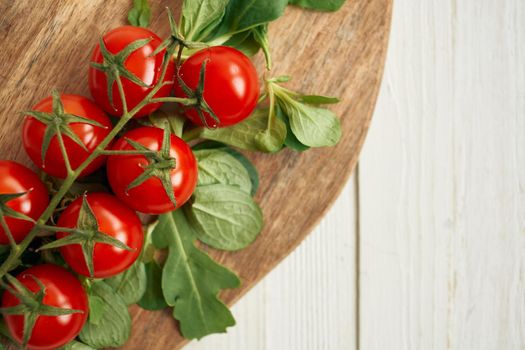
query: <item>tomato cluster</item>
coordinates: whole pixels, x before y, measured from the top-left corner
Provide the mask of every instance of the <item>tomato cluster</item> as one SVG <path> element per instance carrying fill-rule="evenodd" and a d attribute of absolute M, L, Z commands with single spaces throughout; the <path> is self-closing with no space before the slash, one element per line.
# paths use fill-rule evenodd
<path fill-rule="evenodd" d="M 160 214 L 175 210 L 189 200 L 197 184 L 197 162 L 189 146 L 182 139 L 159 128 L 146 126 L 127 131 L 112 143 L 113 127 L 109 114 L 120 119 L 127 115 L 136 118 L 147 116 L 161 107 L 161 103 L 147 100 L 169 97 L 172 93 L 179 98 L 199 96 L 195 104 L 184 107 L 187 118 L 197 126 L 220 127 L 232 125 L 245 119 L 253 112 L 259 97 L 257 72 L 249 59 L 239 51 L 226 47 L 210 47 L 193 54 L 180 66 L 170 57 L 166 66 L 166 48 L 156 34 L 145 28 L 123 26 L 107 33 L 93 51 L 89 73 L 89 87 L 93 100 L 79 95 L 53 93 L 36 104 L 24 119 L 22 138 L 25 150 L 36 167 L 49 176 L 65 180 L 90 175 L 106 165 L 107 178 L 113 193 L 85 193 L 59 212 L 54 243 L 66 264 L 62 266 L 50 264 L 36 265 L 9 279 L 2 300 L 2 311 L 13 339 L 32 349 L 53 349 L 63 346 L 79 334 L 88 317 L 88 298 L 84 286 L 77 277 L 106 278 L 121 273 L 132 265 L 140 255 L 144 239 L 142 224 L 136 212 Z M 50 192 L 38 175 L 26 167 L 11 161 L 0 161 L 0 244 L 15 247 L 32 232 L 49 229 L 46 223 L 56 208 L 48 208 Z M 63 245 L 71 235 L 88 238 Z M 32 323 L 30 334 L 25 334 L 30 319 Z M 163 86 L 152 95 L 152 91 L 159 83 Z"/>

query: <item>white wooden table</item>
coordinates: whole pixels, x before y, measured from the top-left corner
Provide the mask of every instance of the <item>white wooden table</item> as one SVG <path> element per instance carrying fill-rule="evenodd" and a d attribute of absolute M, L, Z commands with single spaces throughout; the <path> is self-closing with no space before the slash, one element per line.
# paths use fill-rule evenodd
<path fill-rule="evenodd" d="M 189 345 L 188 349 L 238 350 L 441 349 L 525 349 L 525 0 L 395 0 L 393 27 L 384 81 L 376 112 L 357 172 L 327 217 L 298 250 L 233 308 L 239 324 L 226 335 L 217 335 Z"/>

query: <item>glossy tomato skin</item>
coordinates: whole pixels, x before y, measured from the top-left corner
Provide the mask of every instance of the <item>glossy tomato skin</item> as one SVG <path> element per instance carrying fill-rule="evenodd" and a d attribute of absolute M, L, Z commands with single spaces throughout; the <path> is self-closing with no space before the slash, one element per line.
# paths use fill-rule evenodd
<path fill-rule="evenodd" d="M 33 350 L 47 350 L 60 348 L 75 338 L 80 332 L 88 317 L 88 298 L 79 280 L 72 274 L 63 268 L 52 264 L 35 265 L 21 273 L 16 278 L 25 286 L 35 293 L 41 289 L 32 277 L 34 277 L 41 281 L 45 287 L 44 304 L 61 308 L 80 310 L 84 312 L 69 315 L 55 316 L 39 316 L 37 320 L 27 347 Z M 17 342 L 21 343 L 23 338 L 23 329 L 24 321 L 22 315 L 3 315 L 11 334 Z M 2 307 L 9 307 L 18 305 L 21 301 L 7 290 L 2 296 Z"/>
<path fill-rule="evenodd" d="M 125 67 L 132 73 L 150 87 L 142 87 L 122 77 L 122 79 L 128 110 L 132 110 L 136 105 L 140 103 L 160 80 L 164 50 L 154 56 L 150 56 L 163 41 L 156 34 L 145 28 L 130 26 L 123 26 L 112 30 L 102 37 L 109 52 L 116 54 L 133 42 L 137 40 L 151 38 L 149 43 L 131 54 L 125 62 Z M 106 74 L 90 66 L 89 73 L 89 87 L 92 95 L 98 105 L 111 115 L 120 116 L 124 113 L 116 81 L 113 85 L 113 98 L 114 106 L 111 105 L 108 96 Z M 162 105 L 159 103 L 146 105 L 134 117 L 143 117 L 158 109 Z M 164 81 L 173 81 L 175 69 L 174 61 L 170 60 Z M 160 89 L 154 97 L 164 97 L 169 96 L 172 90 L 172 84 L 168 84 Z M 91 62 L 102 63 L 103 59 L 98 43 L 93 52 Z"/>
<path fill-rule="evenodd" d="M 132 249 L 131 251 L 121 249 L 107 244 L 95 243 L 93 258 L 94 278 L 106 278 L 121 273 L 132 265 L 140 255 L 144 238 L 142 224 L 135 212 L 130 209 L 114 196 L 106 193 L 88 193 L 87 200 L 97 220 L 100 231 L 119 240 Z M 80 245 L 74 244 L 61 247 L 60 252 L 67 264 L 77 273 L 89 277 L 89 272 Z M 75 228 L 83 199 L 80 197 L 71 203 L 60 216 L 57 227 Z M 57 234 L 57 239 L 63 238 L 69 234 L 61 232 Z"/>
<path fill-rule="evenodd" d="M 200 72 L 203 62 L 207 60 L 204 89 L 204 99 L 220 120 L 218 125 L 206 112 L 205 114 L 208 126 L 215 127 L 226 127 L 240 122 L 248 117 L 256 107 L 259 96 L 259 84 L 257 71 L 250 59 L 241 52 L 233 48 L 224 46 L 217 46 L 200 50 L 187 59 L 182 65 L 180 71 L 181 78 L 192 90 L 198 86 Z M 186 115 L 194 124 L 204 126 L 194 107 L 186 110 Z M 175 95 L 179 97 L 187 97 L 177 82 L 175 86 Z"/>
<path fill-rule="evenodd" d="M 16 211 L 26 215 L 35 220 L 37 220 L 46 208 L 49 202 L 48 192 L 45 186 L 39 178 L 34 172 L 22 165 L 12 161 L 0 160 L 0 194 L 8 194 L 29 192 L 22 196 L 11 200 L 7 202 L 7 206 Z M 23 240 L 30 230 L 33 228 L 34 224 L 29 221 L 22 220 L 9 217 L 5 217 L 6 222 L 16 242 L 18 243 Z M 4 245 L 9 244 L 8 237 L 0 225 L 0 244 Z"/>
<path fill-rule="evenodd" d="M 130 183 L 144 171 L 143 167 L 148 165 L 147 159 L 141 155 L 109 156 L 107 169 L 109 182 L 115 194 L 129 206 L 137 211 L 150 214 L 162 214 L 176 209 L 168 197 L 163 186 L 158 178 L 150 178 L 140 185 L 127 191 L 126 190 Z M 197 162 L 190 147 L 181 139 L 172 134 L 171 141 L 170 156 L 176 159 L 176 168 L 171 171 L 171 180 L 178 208 L 184 204 L 191 196 L 197 183 Z M 128 132 L 114 144 L 113 150 L 129 150 L 133 149 L 125 139 L 130 139 L 140 143 L 151 150 L 157 151 L 162 147 L 163 129 L 151 127 L 142 127 Z"/>
<path fill-rule="evenodd" d="M 86 147 L 87 151 L 66 136 L 63 137 L 68 156 L 73 170 L 82 164 L 110 132 L 112 128 L 111 122 L 107 115 L 89 99 L 78 95 L 62 94 L 61 99 L 66 113 L 86 118 L 100 123 L 103 127 L 82 123 L 69 123 L 70 128 L 79 138 Z M 23 125 L 23 142 L 25 150 L 33 162 L 42 170 L 53 177 L 64 178 L 68 175 L 57 137 L 54 135 L 47 151 L 44 164 L 42 161 L 41 151 L 44 135 L 48 126 L 31 116 L 26 116 Z M 89 175 L 103 165 L 105 161 L 105 156 L 99 156 L 82 172 L 81 176 Z M 52 112 L 52 97 L 47 97 L 34 106 L 32 110 L 44 112 Z"/>

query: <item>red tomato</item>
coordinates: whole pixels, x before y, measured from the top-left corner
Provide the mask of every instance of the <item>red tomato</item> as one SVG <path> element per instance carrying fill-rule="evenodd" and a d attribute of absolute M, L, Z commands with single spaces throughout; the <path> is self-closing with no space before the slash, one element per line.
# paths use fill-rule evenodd
<path fill-rule="evenodd" d="M 170 200 L 160 180 L 155 177 L 150 178 L 138 186 L 127 191 L 129 184 L 144 172 L 144 168 L 149 164 L 145 156 L 139 155 L 117 155 L 108 157 L 107 173 L 109 182 L 115 194 L 129 206 L 137 211 L 150 214 L 159 214 L 175 210 L 176 208 Z M 170 156 L 175 159 L 176 167 L 170 171 L 172 185 L 177 204 L 177 208 L 184 204 L 191 196 L 197 183 L 197 162 L 189 146 L 181 139 L 171 134 Z M 150 127 L 143 127 L 129 131 L 114 144 L 113 150 L 131 150 L 135 149 L 125 139 L 130 139 L 139 143 L 151 150 L 158 151 L 162 148 L 163 130 L 158 128 Z"/>
<path fill-rule="evenodd" d="M 28 348 L 38 350 L 57 349 L 74 339 L 80 332 L 88 317 L 88 298 L 81 284 L 75 276 L 63 268 L 55 265 L 45 264 L 31 267 L 18 275 L 17 279 L 32 292 L 37 292 L 41 290 L 34 278 L 38 279 L 45 287 L 45 293 L 43 304 L 60 308 L 79 310 L 84 312 L 58 316 L 38 316 L 33 331 L 28 343 Z M 23 338 L 24 317 L 20 315 L 3 315 L 11 334 L 17 342 L 21 343 Z M 20 304 L 20 300 L 9 292 L 5 290 L 2 300 L 2 307 L 11 307 Z"/>
<path fill-rule="evenodd" d="M 204 49 L 194 54 L 183 63 L 180 70 L 180 76 L 189 88 L 196 89 L 198 85 L 200 72 L 203 62 L 207 60 L 204 87 L 204 99 L 220 121 L 219 124 L 206 113 L 204 113 L 208 126 L 215 127 L 226 127 L 240 122 L 248 117 L 256 107 L 259 96 L 259 89 L 258 74 L 250 59 L 241 52 L 231 47 L 217 46 Z M 202 126 L 204 125 L 195 108 L 191 108 L 186 111 L 186 115 L 194 124 Z M 175 95 L 179 97 L 187 97 L 179 85 L 175 83 Z"/>
<path fill-rule="evenodd" d="M 125 68 L 150 87 L 142 87 L 125 78 L 121 78 L 125 94 L 128 110 L 132 109 L 139 104 L 159 81 L 161 74 L 161 68 L 165 51 L 163 50 L 155 56 L 150 56 L 163 41 L 155 33 L 145 28 L 130 26 L 123 26 L 112 30 L 102 37 L 109 53 L 116 54 L 137 40 L 151 38 L 149 43 L 133 52 L 124 63 Z M 97 104 L 110 114 L 118 116 L 123 115 L 123 109 L 117 83 L 113 83 L 113 106 L 111 105 L 108 94 L 106 74 L 100 70 L 90 67 L 89 72 L 89 85 L 91 93 Z M 158 109 L 161 103 L 147 105 L 138 112 L 135 117 L 145 116 Z M 97 43 L 92 56 L 92 62 L 102 63 L 104 58 Z M 175 68 L 173 60 L 171 60 L 168 67 L 164 81 L 172 81 L 174 76 Z M 170 95 L 173 86 L 169 84 L 161 88 L 155 97 L 165 97 Z"/>
<path fill-rule="evenodd" d="M 36 174 L 32 171 L 24 166 L 12 161 L 0 161 L 0 194 L 9 194 L 29 192 L 22 196 L 11 200 L 6 203 L 8 207 L 33 219 L 37 220 L 46 208 L 49 202 L 48 192 L 45 186 Z M 29 221 L 22 220 L 9 217 L 5 217 L 6 222 L 13 237 L 17 243 L 23 240 L 30 230 L 33 228 L 34 224 Z M 9 243 L 8 237 L 0 225 L 0 244 L 4 245 Z"/>
<path fill-rule="evenodd" d="M 97 220 L 99 231 L 117 239 L 132 249 L 132 251 L 118 248 L 108 244 L 100 243 L 95 243 L 93 254 L 94 278 L 106 278 L 121 273 L 132 265 L 141 253 L 144 238 L 142 224 L 136 213 L 126 206 L 114 196 L 104 193 L 88 193 L 87 200 Z M 61 254 L 68 265 L 76 272 L 85 276 L 90 276 L 80 244 L 73 244 L 59 248 Z M 58 227 L 76 228 L 83 198 L 81 197 L 71 203 L 61 215 L 57 223 Z M 69 234 L 61 232 L 57 234 L 57 239 L 63 238 Z"/>
<path fill-rule="evenodd" d="M 71 129 L 78 137 L 86 147 L 87 151 L 62 133 L 69 160 L 73 170 L 82 164 L 110 132 L 112 127 L 111 123 L 107 115 L 90 100 L 82 96 L 64 94 L 60 96 L 66 113 L 93 120 L 105 127 L 101 127 L 85 123 L 69 123 Z M 27 116 L 24 121 L 23 130 L 23 144 L 28 155 L 37 166 L 49 175 L 61 178 L 65 178 L 68 175 L 56 134 L 52 139 L 46 154 L 44 164 L 42 160 L 41 152 L 44 135 L 48 126 L 31 116 Z M 32 110 L 50 113 L 52 109 L 52 97 L 47 97 L 34 106 Z M 81 177 L 90 174 L 104 164 L 105 157 L 101 156 L 97 158 L 82 172 Z"/>

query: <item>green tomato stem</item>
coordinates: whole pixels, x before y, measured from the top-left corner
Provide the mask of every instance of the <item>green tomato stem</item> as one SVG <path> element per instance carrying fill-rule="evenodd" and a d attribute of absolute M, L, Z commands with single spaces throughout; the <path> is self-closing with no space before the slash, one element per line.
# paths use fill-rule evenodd
<path fill-rule="evenodd" d="M 75 181 L 91 162 L 104 153 L 106 148 L 110 143 L 124 127 L 141 109 L 152 101 L 155 95 L 165 84 L 164 79 L 165 79 L 168 66 L 170 59 L 165 55 L 158 84 L 151 90 L 145 98 L 130 111 L 128 111 L 125 95 L 120 75 L 116 80 L 123 108 L 123 115 L 111 131 L 99 145 L 77 169 L 71 170 L 56 193 L 52 198 L 49 204 L 37 221 L 35 225 L 25 238 L 18 244 L 13 244 L 9 255 L 6 260 L 0 267 L 0 280 L 12 269 L 17 266 L 20 257 L 38 234 L 42 227 L 45 227 L 46 223 L 52 216 L 54 212 Z M 64 146 L 63 152 L 67 167 L 69 161 Z"/>

